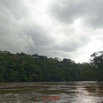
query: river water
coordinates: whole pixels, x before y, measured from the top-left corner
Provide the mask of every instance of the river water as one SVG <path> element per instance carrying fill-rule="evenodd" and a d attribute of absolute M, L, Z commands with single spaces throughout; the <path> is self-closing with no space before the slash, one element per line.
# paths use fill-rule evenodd
<path fill-rule="evenodd" d="M 0 103 L 103 103 L 103 82 L 91 81 L 86 81 L 76 82 L 72 81 L 74 82 L 40 82 L 18 83 L 0 83 Z"/>

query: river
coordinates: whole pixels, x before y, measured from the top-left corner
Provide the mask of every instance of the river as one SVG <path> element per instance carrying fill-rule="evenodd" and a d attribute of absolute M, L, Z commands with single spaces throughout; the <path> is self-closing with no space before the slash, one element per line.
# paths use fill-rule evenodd
<path fill-rule="evenodd" d="M 16 83 L 0 83 L 0 103 L 103 103 L 103 82 L 91 81 L 84 81 L 78 82 L 72 81 L 74 82 L 34 82 Z"/>

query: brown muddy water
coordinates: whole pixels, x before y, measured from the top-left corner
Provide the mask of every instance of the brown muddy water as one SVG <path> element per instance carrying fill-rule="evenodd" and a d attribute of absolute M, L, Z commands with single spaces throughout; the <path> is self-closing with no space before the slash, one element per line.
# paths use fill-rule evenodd
<path fill-rule="evenodd" d="M 72 81 L 74 82 L 38 82 L 32 83 L 34 82 L 24 83 L 0 83 L 0 103 L 103 103 L 103 82 L 94 82 L 90 81 L 80 82 L 76 82 Z"/>

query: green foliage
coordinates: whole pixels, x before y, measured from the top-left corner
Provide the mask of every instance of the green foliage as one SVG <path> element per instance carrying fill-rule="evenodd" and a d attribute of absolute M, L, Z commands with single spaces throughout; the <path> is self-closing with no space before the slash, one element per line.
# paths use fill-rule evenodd
<path fill-rule="evenodd" d="M 48 58 L 45 56 L 41 56 L 37 54 L 31 55 L 30 55 L 23 53 L 19 53 L 13 54 L 9 52 L 5 51 L 0 51 L 0 81 L 9 81 L 13 82 L 26 81 L 30 82 L 33 81 L 64 81 L 89 80 L 103 80 L 102 76 L 100 76 L 101 74 L 102 69 L 97 69 L 97 67 L 100 68 L 102 68 L 103 64 L 103 59 L 102 61 L 103 52 L 102 55 L 96 56 L 96 54 L 95 52 L 92 56 L 92 63 L 88 63 L 78 64 L 73 61 L 74 60 L 63 58 L 65 59 L 61 60 L 60 59 L 56 57 L 57 58 Z"/>
<path fill-rule="evenodd" d="M 97 71 L 96 71 L 98 78 L 98 80 L 103 80 L 103 51 L 99 51 L 94 53 L 91 55 L 91 61 L 94 66 L 95 67 Z"/>

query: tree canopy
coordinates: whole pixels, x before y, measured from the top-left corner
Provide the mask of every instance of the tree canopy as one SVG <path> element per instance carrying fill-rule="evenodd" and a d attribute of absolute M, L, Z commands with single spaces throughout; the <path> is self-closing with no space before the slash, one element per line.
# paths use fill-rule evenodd
<path fill-rule="evenodd" d="M 44 56 L 36 54 L 31 54 L 33 55 L 22 53 L 18 53 L 14 54 L 7 51 L 0 51 L 0 81 L 10 81 L 14 82 L 25 81 L 29 82 L 34 81 L 69 81 L 92 80 L 103 80 L 103 68 L 102 70 L 103 64 L 103 51 L 94 53 L 91 56 L 91 62 L 89 63 L 74 63 L 76 62 L 70 59 L 65 58 L 62 60 L 56 57 L 57 58 L 49 58 L 46 56 Z"/>

